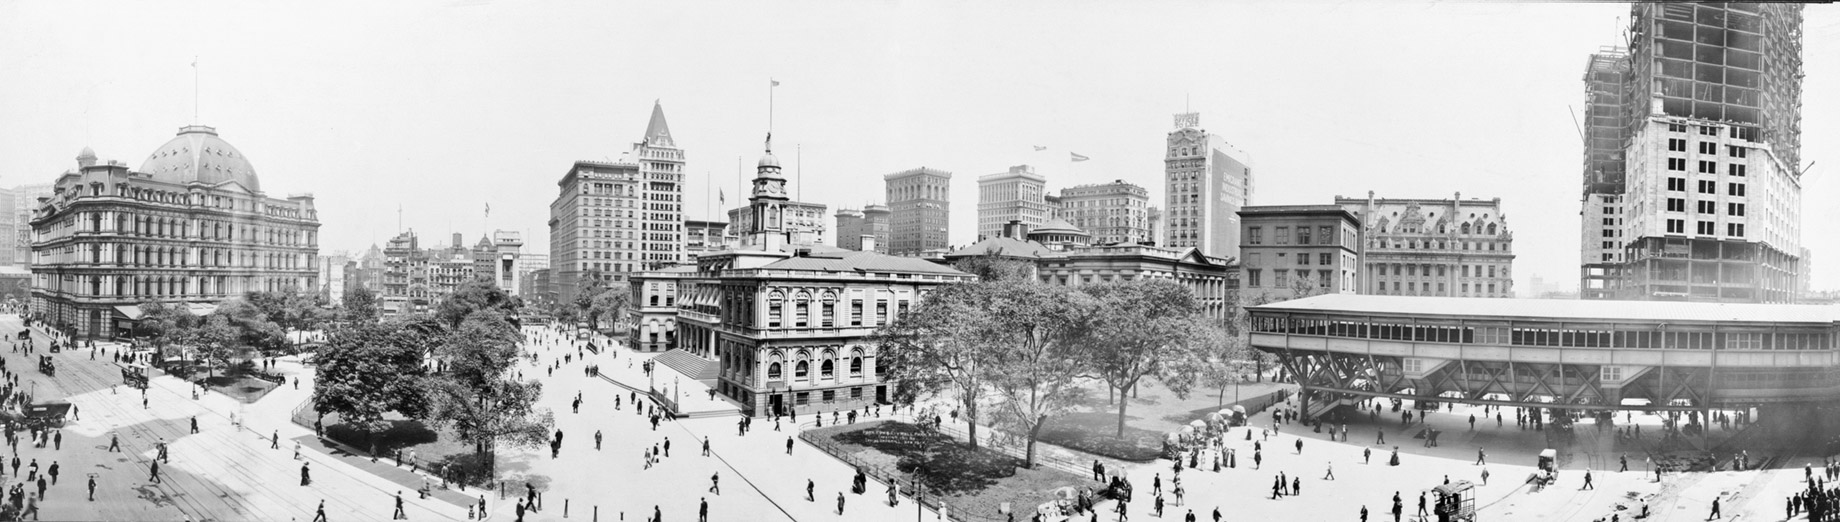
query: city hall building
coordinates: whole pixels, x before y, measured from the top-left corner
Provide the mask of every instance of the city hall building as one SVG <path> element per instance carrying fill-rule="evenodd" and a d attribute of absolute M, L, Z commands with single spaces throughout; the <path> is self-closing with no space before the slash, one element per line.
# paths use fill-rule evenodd
<path fill-rule="evenodd" d="M 177 136 L 153 151 L 137 170 L 119 161 L 102 161 L 87 147 L 77 158 L 78 167 L 57 177 L 51 197 L 37 201 L 31 222 L 33 242 L 31 313 L 78 338 L 118 338 L 130 335 L 141 302 L 214 303 L 252 291 L 297 290 L 310 293 L 318 288 L 318 221 L 312 194 L 296 194 L 280 200 L 264 194 L 250 160 L 208 126 L 193 125 L 181 128 Z"/>

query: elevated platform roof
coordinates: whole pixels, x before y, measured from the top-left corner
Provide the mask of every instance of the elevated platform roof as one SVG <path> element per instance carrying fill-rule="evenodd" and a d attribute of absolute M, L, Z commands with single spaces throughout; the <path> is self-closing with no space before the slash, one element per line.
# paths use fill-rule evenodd
<path fill-rule="evenodd" d="M 1583 322 L 1643 321 L 1808 323 L 1832 324 L 1840 320 L 1840 306 L 1828 305 L 1753 304 L 1637 301 L 1536 299 L 1510 299 L 1329 294 L 1250 307 L 1252 312 L 1295 312 L 1484 318 L 1527 319 Z"/>

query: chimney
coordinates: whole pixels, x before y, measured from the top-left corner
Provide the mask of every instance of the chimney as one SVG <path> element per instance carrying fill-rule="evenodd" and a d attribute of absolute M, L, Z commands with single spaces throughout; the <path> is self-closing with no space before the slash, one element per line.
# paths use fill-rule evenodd
<path fill-rule="evenodd" d="M 876 251 L 876 236 L 871 234 L 860 235 L 861 241 L 859 251 L 872 252 Z"/>

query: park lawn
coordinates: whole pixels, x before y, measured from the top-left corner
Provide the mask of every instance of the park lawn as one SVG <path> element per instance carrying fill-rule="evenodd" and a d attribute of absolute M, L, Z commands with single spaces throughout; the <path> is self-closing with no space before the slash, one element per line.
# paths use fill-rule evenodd
<path fill-rule="evenodd" d="M 483 463 L 475 454 L 471 445 L 462 442 L 449 430 L 432 428 L 419 421 L 391 412 L 384 415 L 391 427 L 375 435 L 377 453 L 380 458 L 389 459 L 399 449 L 406 462 L 412 449 L 422 469 L 438 468 L 443 463 L 469 470 L 467 477 L 477 477 Z M 337 414 L 326 414 L 323 424 L 326 437 L 356 449 L 361 455 L 369 450 L 371 438 L 367 434 L 341 422 Z M 293 419 L 296 424 L 312 428 L 317 413 L 310 407 L 299 409 Z"/>
<path fill-rule="evenodd" d="M 998 507 L 1007 502 L 1020 517 L 1026 519 L 1039 504 L 1053 500 L 1055 489 L 1068 486 L 1077 487 L 1090 485 L 1083 477 L 1047 468 L 1033 469 L 1021 468 L 1022 460 L 984 448 L 974 450 L 950 437 L 911 424 L 882 420 L 810 430 L 811 437 L 832 442 L 836 451 L 847 453 L 846 463 L 854 460 L 877 468 L 880 473 L 896 477 L 905 485 L 917 478 L 926 485 L 930 498 L 934 492 L 944 493 L 954 513 L 999 518 Z M 903 493 L 911 493 L 910 488 L 903 486 Z M 882 492 L 870 491 L 864 494 L 873 495 Z"/>
<path fill-rule="evenodd" d="M 278 386 L 276 383 L 244 375 L 230 376 L 219 375 L 205 379 L 205 384 L 210 389 L 231 396 L 246 404 L 255 402 Z"/>

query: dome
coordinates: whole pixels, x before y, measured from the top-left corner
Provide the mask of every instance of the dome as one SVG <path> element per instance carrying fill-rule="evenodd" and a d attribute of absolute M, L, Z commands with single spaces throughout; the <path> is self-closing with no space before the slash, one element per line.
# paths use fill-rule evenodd
<path fill-rule="evenodd" d="M 85 146 L 76 158 L 78 160 L 93 160 L 98 158 L 92 148 Z"/>
<path fill-rule="evenodd" d="M 1084 236 L 1089 236 L 1087 233 L 1063 219 L 1057 218 L 1053 218 L 1046 223 L 1030 231 L 1029 235 L 1042 234 L 1070 234 Z"/>
<path fill-rule="evenodd" d="M 181 128 L 177 136 L 155 150 L 142 165 L 138 171 L 159 181 L 179 184 L 200 183 L 215 185 L 234 181 L 253 193 L 261 190 L 251 163 L 237 149 L 220 138 L 212 127 L 194 125 Z"/>
<path fill-rule="evenodd" d="M 768 167 L 779 168 L 780 165 L 775 155 L 774 155 L 769 151 L 763 155 L 757 164 L 757 167 Z"/>

